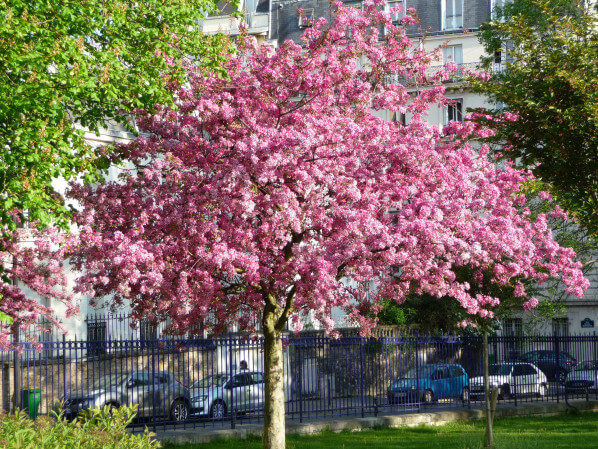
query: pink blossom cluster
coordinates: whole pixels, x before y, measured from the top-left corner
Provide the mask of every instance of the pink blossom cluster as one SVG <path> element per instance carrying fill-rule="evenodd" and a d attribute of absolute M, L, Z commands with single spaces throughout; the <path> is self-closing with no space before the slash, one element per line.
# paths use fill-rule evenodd
<path fill-rule="evenodd" d="M 63 265 L 66 247 L 67 235 L 58 229 L 50 228 L 40 231 L 34 228 L 34 222 L 29 229 L 18 229 L 14 231 L 4 230 L 0 241 L 2 268 L 3 273 L 0 279 L 0 311 L 4 314 L 0 322 L 0 348 L 4 349 L 13 347 L 12 335 L 19 331 L 30 331 L 37 329 L 43 332 L 49 332 L 51 326 L 61 327 L 51 308 L 40 304 L 39 299 L 45 298 L 54 302 L 58 301 L 66 305 L 67 316 L 71 316 L 78 311 L 73 298 L 67 287 L 67 281 Z M 33 331 L 26 334 L 32 336 L 30 343 L 37 344 Z M 39 318 L 44 318 L 49 325 L 43 325 Z"/>
<path fill-rule="evenodd" d="M 491 319 L 502 298 L 471 293 L 471 285 L 456 281 L 455 269 L 464 266 L 473 267 L 477 284 L 513 285 L 523 308 L 534 307 L 537 301 L 527 298 L 524 280 L 561 279 L 571 293 L 581 296 L 588 285 L 572 250 L 557 245 L 543 216 L 533 220 L 515 204 L 521 188 L 531 175 L 508 166 L 500 169 L 488 160 L 488 149 L 474 150 L 468 139 L 484 131 L 469 123 L 452 125 L 442 134 L 423 119 L 430 106 L 446 101 L 441 84 L 411 94 L 404 86 L 387 83 L 388 73 L 417 78 L 436 56 L 413 47 L 401 26 L 395 26 L 377 1 L 368 1 L 362 11 L 337 5 L 333 24 L 320 19 L 305 34 L 302 46 L 289 41 L 275 49 L 242 35 L 237 44 L 237 53 L 226 62 L 227 78 L 189 66 L 189 85 L 176 92 L 178 110 L 165 107 L 151 114 L 140 111 L 138 125 L 145 135 L 119 148 L 119 155 L 135 167 L 117 181 L 98 186 L 73 186 L 70 194 L 84 206 L 75 218 L 81 230 L 79 245 L 72 256 L 73 263 L 81 272 L 78 290 L 133 306 L 134 316 L 158 320 L 172 318 L 172 332 L 181 332 L 200 323 L 219 331 L 238 321 L 246 331 L 262 320 L 266 307 L 300 325 L 302 316 L 312 314 L 330 330 L 332 307 L 344 307 L 351 318 L 367 330 L 376 322 L 363 314 L 388 297 L 400 302 L 409 294 L 418 292 L 455 298 L 470 316 Z M 373 113 L 377 110 L 409 112 L 414 118 L 406 125 L 385 121 Z M 346 279 L 359 283 L 375 282 L 376 288 L 365 298 Z"/>

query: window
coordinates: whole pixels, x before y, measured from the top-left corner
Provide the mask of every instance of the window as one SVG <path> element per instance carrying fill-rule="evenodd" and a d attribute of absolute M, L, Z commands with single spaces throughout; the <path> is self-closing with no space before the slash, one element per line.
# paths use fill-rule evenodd
<path fill-rule="evenodd" d="M 448 125 L 450 121 L 459 121 L 459 122 L 463 121 L 463 99 L 455 99 L 450 101 L 452 102 L 446 105 L 444 111 L 444 125 Z"/>
<path fill-rule="evenodd" d="M 461 366 L 451 366 L 451 370 L 453 378 L 454 377 L 460 377 L 465 376 L 465 373 Z"/>
<path fill-rule="evenodd" d="M 87 338 L 89 342 L 88 351 L 90 355 L 97 355 L 105 353 L 106 347 L 104 343 L 107 339 L 107 321 L 102 319 L 88 318 L 87 320 Z"/>
<path fill-rule="evenodd" d="M 569 323 L 567 318 L 556 318 L 552 320 L 552 327 L 553 335 L 560 336 L 568 336 L 569 334 Z"/>
<path fill-rule="evenodd" d="M 352 8 L 360 10 L 362 9 L 362 5 L 361 2 L 346 2 L 348 3 L 344 3 L 344 6 L 348 8 Z"/>
<path fill-rule="evenodd" d="M 305 28 L 310 27 L 313 25 L 314 19 L 314 9 L 312 8 L 306 8 L 308 9 L 303 9 L 298 15 L 298 24 L 299 28 Z"/>
<path fill-rule="evenodd" d="M 406 125 L 406 116 L 404 113 L 397 111 L 396 111 L 392 113 L 391 122 L 395 123 L 398 122 L 402 124 L 402 125 Z"/>
<path fill-rule="evenodd" d="M 444 64 L 451 63 L 457 64 L 458 67 L 456 69 L 446 70 L 452 75 L 460 75 L 462 72 L 463 56 L 463 52 L 462 45 L 451 45 L 443 48 L 443 60 Z M 453 82 L 457 81 L 457 80 L 449 78 L 448 82 Z"/>
<path fill-rule="evenodd" d="M 445 30 L 451 30 L 463 28 L 463 0 L 443 0 L 442 5 L 443 10 L 442 15 L 443 20 L 442 27 Z"/>
<path fill-rule="evenodd" d="M 134 375 L 131 381 L 132 386 L 137 387 L 142 386 L 146 386 L 151 385 L 150 376 L 149 374 L 144 373 L 140 373 L 135 375 Z"/>
<path fill-rule="evenodd" d="M 388 0 L 385 5 L 386 12 L 388 12 L 399 7 L 397 11 L 391 13 L 391 18 L 393 22 L 400 22 L 405 15 L 406 9 L 407 8 L 405 0 Z"/>
<path fill-rule="evenodd" d="M 491 3 L 492 18 L 496 18 L 496 8 L 500 8 L 502 9 L 505 5 L 505 4 L 509 2 L 509 0 L 492 0 Z"/>
<path fill-rule="evenodd" d="M 505 319 L 502 324 L 502 331 L 503 336 L 523 336 L 523 327 L 521 318 L 512 318 L 510 319 Z"/>
<path fill-rule="evenodd" d="M 443 48 L 443 60 L 444 64 L 451 62 L 453 62 L 459 65 L 463 65 L 463 56 L 462 45 L 451 45 Z"/>
<path fill-rule="evenodd" d="M 157 340 L 157 327 L 148 320 L 144 320 L 140 322 L 140 340 Z"/>
<path fill-rule="evenodd" d="M 252 375 L 251 373 L 252 381 L 255 384 L 260 384 L 264 383 L 264 378 L 262 373 L 253 373 Z"/>
<path fill-rule="evenodd" d="M 446 379 L 450 378 L 450 374 L 448 368 L 444 367 L 440 367 L 442 368 L 439 368 L 432 374 L 431 379 L 434 380 L 439 380 Z"/>

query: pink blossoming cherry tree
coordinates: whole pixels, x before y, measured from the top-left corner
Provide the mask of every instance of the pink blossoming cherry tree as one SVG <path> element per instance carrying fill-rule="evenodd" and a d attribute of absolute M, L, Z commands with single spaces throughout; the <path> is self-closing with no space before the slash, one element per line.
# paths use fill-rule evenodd
<path fill-rule="evenodd" d="M 454 297 L 471 316 L 491 317 L 501 298 L 469 294 L 469 284 L 456 282 L 453 269 L 465 265 L 479 269 L 478 283 L 515 284 L 523 307 L 534 307 L 536 300 L 527 297 L 522 279 L 542 281 L 561 276 L 568 289 L 581 296 L 586 284 L 572 251 L 555 244 L 542 216 L 533 222 L 516 205 L 525 200 L 518 192 L 530 175 L 508 167 L 499 169 L 486 159 L 486 149 L 474 150 L 465 138 L 476 130 L 470 125 L 447 127 L 444 135 L 424 120 L 428 108 L 445 103 L 442 71 L 436 75 L 437 84 L 411 94 L 403 85 L 389 83 L 391 74 L 416 83 L 435 56 L 413 47 L 402 26 L 394 26 L 379 0 L 366 2 L 363 12 L 337 5 L 333 24 L 319 18 L 305 34 L 301 45 L 286 41 L 276 50 L 245 35 L 238 40 L 237 53 L 226 62 L 229 79 L 189 66 L 188 86 L 176 92 L 178 110 L 163 107 L 158 114 L 140 114 L 138 124 L 144 135 L 117 150 L 129 164 L 118 181 L 98 186 L 74 186 L 71 193 L 83 206 L 76 217 L 82 239 L 72 261 L 82 272 L 79 289 L 99 298 L 109 297 L 114 304 L 131 304 L 133 317 L 159 321 L 171 317 L 171 331 L 181 333 L 200 322 L 218 332 L 235 323 L 249 332 L 262 325 L 266 383 L 264 448 L 285 448 L 282 332 L 289 319 L 299 331 L 303 315 L 310 314 L 332 331 L 331 308 L 340 306 L 366 333 L 376 323 L 359 312 L 374 309 L 383 297 L 399 301 L 412 291 Z M 410 114 L 408 125 L 385 121 L 374 114 L 382 109 Z M 376 287 L 365 299 L 353 285 L 372 281 Z M 408 14 L 402 23 L 414 21 Z"/>

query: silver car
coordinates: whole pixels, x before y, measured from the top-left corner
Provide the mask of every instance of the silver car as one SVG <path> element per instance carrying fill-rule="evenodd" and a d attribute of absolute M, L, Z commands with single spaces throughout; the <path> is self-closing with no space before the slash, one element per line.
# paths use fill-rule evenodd
<path fill-rule="evenodd" d="M 189 391 L 185 386 L 178 382 L 172 374 L 165 372 L 156 372 L 138 371 L 140 372 L 110 374 L 99 377 L 93 382 L 85 392 L 68 394 L 63 398 L 61 407 L 65 417 L 71 419 L 75 417 L 83 410 L 90 408 L 107 406 L 116 408 L 122 405 L 138 405 L 137 417 L 166 417 L 174 421 L 180 422 L 188 419 L 190 408 L 190 398 Z"/>
<path fill-rule="evenodd" d="M 548 382 L 544 373 L 537 367 L 531 363 L 517 362 L 507 362 L 489 365 L 489 380 L 490 388 L 497 387 L 499 391 L 499 398 L 508 399 L 514 395 L 534 394 L 542 397 L 548 395 Z M 484 395 L 484 385 L 483 376 L 470 378 L 470 396 L 475 396 Z"/>
<path fill-rule="evenodd" d="M 568 392 L 579 392 L 598 391 L 598 361 L 583 361 L 573 368 L 566 378 L 565 387 Z"/>
<path fill-rule="evenodd" d="M 192 405 L 191 414 L 203 416 L 209 416 L 215 419 L 221 419 L 229 413 L 253 412 L 263 410 L 264 402 L 264 374 L 260 372 L 241 371 L 233 374 L 216 374 L 208 376 L 194 383 L 190 388 L 191 401 Z"/>

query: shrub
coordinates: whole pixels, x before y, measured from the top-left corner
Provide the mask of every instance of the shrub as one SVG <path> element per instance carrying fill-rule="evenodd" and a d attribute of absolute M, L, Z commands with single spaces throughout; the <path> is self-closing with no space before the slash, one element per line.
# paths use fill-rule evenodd
<path fill-rule="evenodd" d="M 34 422 L 24 411 L 18 410 L 13 414 L 0 416 L 0 447 L 10 449 L 72 449 L 76 448 L 95 449 L 156 449 L 160 447 L 159 443 L 153 439 L 154 434 L 150 433 L 146 427 L 144 434 L 131 434 L 126 428 L 134 418 L 136 411 L 136 407 L 124 407 L 114 410 L 105 407 L 101 409 L 90 409 L 78 418 L 72 421 L 67 421 L 60 413 L 53 416 L 39 416 Z"/>

